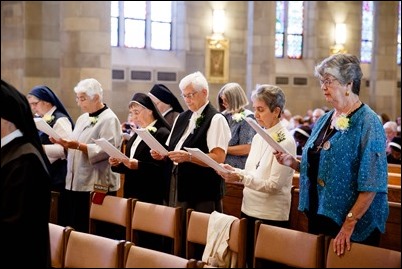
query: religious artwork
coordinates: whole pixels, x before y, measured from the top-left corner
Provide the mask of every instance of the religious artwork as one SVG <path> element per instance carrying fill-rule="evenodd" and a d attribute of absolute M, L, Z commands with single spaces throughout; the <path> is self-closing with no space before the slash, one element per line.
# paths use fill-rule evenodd
<path fill-rule="evenodd" d="M 207 79 L 209 83 L 224 83 L 228 82 L 229 78 L 229 41 L 225 39 L 217 39 L 207 38 L 206 43 L 206 55 L 205 62 L 206 70 L 205 74 Z"/>

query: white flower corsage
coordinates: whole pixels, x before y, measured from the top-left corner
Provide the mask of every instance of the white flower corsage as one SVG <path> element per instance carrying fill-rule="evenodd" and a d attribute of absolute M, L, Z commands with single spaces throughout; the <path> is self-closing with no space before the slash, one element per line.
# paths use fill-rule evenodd
<path fill-rule="evenodd" d="M 149 131 L 147 132 L 154 133 L 157 131 L 157 128 L 153 126 L 148 126 L 145 128 Z"/>
<path fill-rule="evenodd" d="M 342 132 L 342 133 L 347 131 L 350 126 L 350 122 L 349 124 L 350 119 L 348 118 L 346 114 L 342 113 L 342 114 L 338 116 L 335 120 L 334 126 L 336 129 L 337 130 Z"/>
<path fill-rule="evenodd" d="M 43 116 L 43 120 L 45 120 L 48 124 L 52 122 L 55 118 L 53 115 L 47 115 L 49 114 Z"/>
<path fill-rule="evenodd" d="M 246 118 L 244 110 L 243 112 L 233 114 L 232 116 L 232 120 L 237 121 L 235 122 L 239 122 L 245 119 Z"/>
<path fill-rule="evenodd" d="M 92 126 L 96 124 L 98 120 L 98 117 L 96 116 L 94 117 L 89 117 L 90 124 L 92 125 Z"/>
<path fill-rule="evenodd" d="M 279 143 L 285 140 L 286 139 L 285 134 L 281 131 L 278 132 L 271 135 L 271 136 L 275 141 Z"/>

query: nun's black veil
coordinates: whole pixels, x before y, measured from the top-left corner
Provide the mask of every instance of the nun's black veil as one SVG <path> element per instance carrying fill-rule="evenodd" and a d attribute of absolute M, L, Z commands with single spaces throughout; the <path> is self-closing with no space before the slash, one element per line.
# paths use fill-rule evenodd
<path fill-rule="evenodd" d="M 32 111 L 26 97 L 15 88 L 3 80 L 1 80 L 1 91 L 0 95 L 1 113 L 1 118 L 6 120 L 15 124 L 16 128 L 20 130 L 23 134 L 25 140 L 29 142 L 39 151 L 47 166 L 49 172 L 50 163 L 44 151 L 41 143 L 39 138 L 38 131 L 34 122 L 33 117 Z"/>
<path fill-rule="evenodd" d="M 171 126 L 169 124 L 164 118 L 154 103 L 148 95 L 144 93 L 135 93 L 130 103 L 133 102 L 139 103 L 141 105 L 152 111 L 153 113 L 154 118 L 160 122 L 169 130 L 171 130 Z"/>

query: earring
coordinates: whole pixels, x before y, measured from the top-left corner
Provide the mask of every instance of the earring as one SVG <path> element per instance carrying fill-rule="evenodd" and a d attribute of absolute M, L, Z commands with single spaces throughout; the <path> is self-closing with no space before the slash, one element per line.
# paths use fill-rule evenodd
<path fill-rule="evenodd" d="M 348 90 L 347 90 L 345 94 L 345 96 L 349 96 L 349 94 L 350 94 Z"/>

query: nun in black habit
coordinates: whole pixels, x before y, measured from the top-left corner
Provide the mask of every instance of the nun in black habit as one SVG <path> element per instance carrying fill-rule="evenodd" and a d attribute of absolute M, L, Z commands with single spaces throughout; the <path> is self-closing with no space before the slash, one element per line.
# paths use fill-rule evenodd
<path fill-rule="evenodd" d="M 1 110 L 1 168 L 0 191 L 0 242 L 2 254 L 2 267 L 7 268 L 46 268 L 50 266 L 49 216 L 50 212 L 51 196 L 50 186 L 49 161 L 45 154 L 40 141 L 29 104 L 25 96 L 8 83 L 2 80 L 0 96 Z M 23 251 L 23 259 L 21 255 L 24 243 L 29 247 L 29 251 Z"/>

